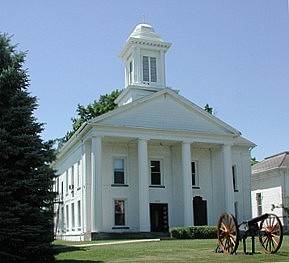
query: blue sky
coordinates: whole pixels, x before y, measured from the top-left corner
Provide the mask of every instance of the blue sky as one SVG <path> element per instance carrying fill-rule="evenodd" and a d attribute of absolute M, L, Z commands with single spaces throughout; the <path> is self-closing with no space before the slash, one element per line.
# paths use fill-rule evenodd
<path fill-rule="evenodd" d="M 26 63 L 31 79 L 31 92 L 38 97 L 40 106 L 36 113 L 38 119 L 46 124 L 43 139 L 62 137 L 71 127 L 71 119 L 75 114 L 76 105 L 89 103 L 101 95 L 124 87 L 124 72 L 122 63 L 118 57 L 119 52 L 125 41 L 135 26 L 145 18 L 165 40 L 173 44 L 167 55 L 166 66 L 167 85 L 175 89 L 179 89 L 181 94 L 202 107 L 207 103 L 214 107 L 215 115 L 241 131 L 243 135 L 258 145 L 251 154 L 259 159 L 289 149 L 289 24 L 287 0 L 204 0 L 184 1 L 154 0 L 138 1 L 54 0 L 44 1 L 34 0 L 18 1 L 10 0 L 1 3 L 0 14 L 0 31 L 15 35 L 12 42 L 19 43 L 19 50 L 29 50 Z"/>

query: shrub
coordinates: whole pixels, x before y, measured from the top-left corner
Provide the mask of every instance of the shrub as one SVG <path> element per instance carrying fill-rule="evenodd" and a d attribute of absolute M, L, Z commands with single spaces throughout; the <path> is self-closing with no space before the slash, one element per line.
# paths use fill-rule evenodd
<path fill-rule="evenodd" d="M 191 227 L 179 227 L 170 229 L 170 234 L 172 238 L 181 239 L 212 239 L 217 238 L 217 227 L 215 226 L 195 226 Z"/>
<path fill-rule="evenodd" d="M 179 228 L 174 228 L 170 229 L 170 233 L 171 237 L 178 239 L 191 239 L 192 237 L 192 232 L 191 234 L 190 229 L 189 227 L 185 228 L 187 227 L 177 227 Z"/>

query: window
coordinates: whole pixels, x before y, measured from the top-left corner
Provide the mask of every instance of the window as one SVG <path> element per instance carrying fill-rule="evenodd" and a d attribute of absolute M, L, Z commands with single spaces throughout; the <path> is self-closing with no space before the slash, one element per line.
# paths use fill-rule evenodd
<path fill-rule="evenodd" d="M 71 190 L 73 190 L 74 184 L 74 166 L 72 166 L 71 169 Z"/>
<path fill-rule="evenodd" d="M 133 72 L 133 67 L 132 60 L 129 64 L 129 84 L 133 83 L 132 82 Z"/>
<path fill-rule="evenodd" d="M 143 81 L 146 82 L 157 82 L 157 73 L 156 58 L 154 57 L 143 56 Z"/>
<path fill-rule="evenodd" d="M 151 185 L 161 185 L 161 164 L 160 160 L 152 160 L 150 161 L 151 175 Z"/>
<path fill-rule="evenodd" d="M 66 228 L 68 232 L 69 230 L 69 208 L 67 204 L 66 206 Z"/>
<path fill-rule="evenodd" d="M 151 78 L 151 82 L 157 82 L 157 78 L 156 63 L 156 58 L 154 57 L 150 57 L 150 66 Z"/>
<path fill-rule="evenodd" d="M 257 210 L 257 216 L 261 216 L 262 214 L 262 198 L 261 193 L 256 193 Z"/>
<path fill-rule="evenodd" d="M 64 189 L 64 183 L 62 180 L 61 185 L 61 199 L 63 199 Z"/>
<path fill-rule="evenodd" d="M 61 217 L 60 227 L 62 232 L 64 232 L 64 207 L 61 207 L 61 214 L 60 219 Z"/>
<path fill-rule="evenodd" d="M 122 157 L 121 159 L 114 159 L 113 168 L 114 166 L 114 184 L 124 184 L 125 182 L 125 169 L 124 164 L 125 166 L 125 161 Z"/>
<path fill-rule="evenodd" d="M 59 196 L 59 176 L 56 180 L 56 191 Z"/>
<path fill-rule="evenodd" d="M 81 227 L 81 202 L 79 199 L 77 203 L 78 217 L 78 227 Z"/>
<path fill-rule="evenodd" d="M 124 226 L 125 224 L 125 209 L 124 200 L 115 200 L 114 203 L 115 209 L 114 207 L 115 211 L 115 225 L 118 226 Z"/>
<path fill-rule="evenodd" d="M 66 184 L 65 182 L 66 188 L 66 194 L 67 196 L 69 187 L 68 176 L 68 171 L 66 171 L 65 174 L 65 178 Z"/>
<path fill-rule="evenodd" d="M 78 161 L 77 166 L 77 188 L 81 187 L 80 186 L 80 161 Z"/>
<path fill-rule="evenodd" d="M 75 226 L 75 216 L 74 203 L 72 203 L 71 206 L 71 212 L 72 226 L 72 230 L 74 230 Z"/>
<path fill-rule="evenodd" d="M 192 179 L 192 186 L 198 187 L 199 185 L 198 171 L 197 162 L 193 161 L 195 162 L 191 162 Z"/>
<path fill-rule="evenodd" d="M 233 165 L 232 168 L 233 183 L 233 187 L 234 191 L 238 191 L 237 187 L 237 183 L 236 170 L 236 165 Z"/>
<path fill-rule="evenodd" d="M 149 57 L 145 56 L 143 56 L 143 81 L 149 82 Z"/>

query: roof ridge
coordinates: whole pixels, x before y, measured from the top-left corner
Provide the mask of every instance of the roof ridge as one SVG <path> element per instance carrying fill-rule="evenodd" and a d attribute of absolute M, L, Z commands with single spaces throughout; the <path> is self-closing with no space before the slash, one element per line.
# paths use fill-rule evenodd
<path fill-rule="evenodd" d="M 286 158 L 287 154 L 289 154 L 289 152 L 284 152 L 284 156 L 281 162 L 280 163 L 279 167 L 283 167 L 282 166 Z"/>
<path fill-rule="evenodd" d="M 289 151 L 284 151 L 279 153 L 263 158 L 265 159 L 263 160 L 266 160 L 280 155 L 285 154 L 285 157 L 288 153 L 289 155 Z"/>

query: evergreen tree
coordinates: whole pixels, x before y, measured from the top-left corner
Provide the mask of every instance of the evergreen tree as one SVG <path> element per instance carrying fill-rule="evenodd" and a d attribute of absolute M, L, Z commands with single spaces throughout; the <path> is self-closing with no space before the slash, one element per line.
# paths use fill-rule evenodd
<path fill-rule="evenodd" d="M 54 262 L 54 257 L 52 248 L 53 234 L 53 203 L 54 195 L 52 191 L 54 172 L 49 166 L 54 157 L 54 153 L 51 147 L 51 142 L 44 143 L 40 137 L 44 125 L 37 122 L 33 114 L 37 106 L 36 98 L 31 96 L 28 91 L 29 82 L 27 72 L 23 68 L 25 53 L 16 51 L 16 47 L 11 45 L 10 38 L 0 33 L 0 262 Z"/>

